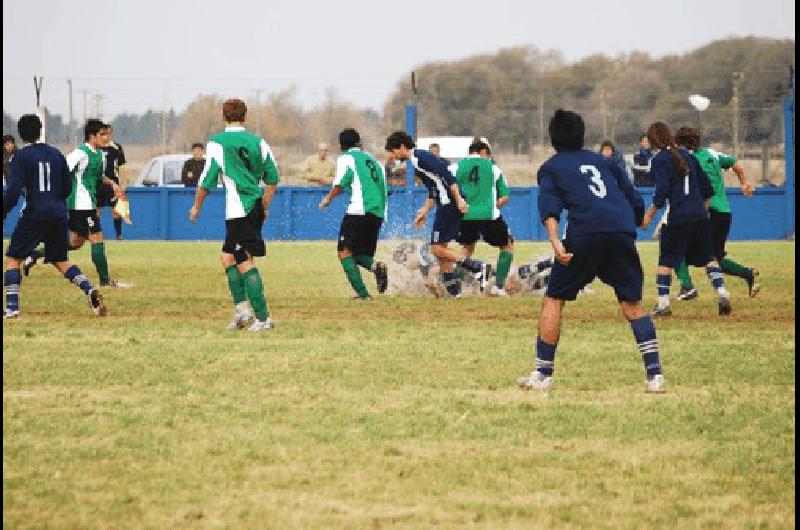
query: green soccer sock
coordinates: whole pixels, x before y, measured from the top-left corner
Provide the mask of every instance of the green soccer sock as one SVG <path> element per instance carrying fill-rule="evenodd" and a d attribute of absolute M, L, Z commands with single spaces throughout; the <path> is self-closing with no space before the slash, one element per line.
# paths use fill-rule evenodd
<path fill-rule="evenodd" d="M 357 263 L 353 257 L 347 257 L 339 260 L 341 263 L 349 282 L 358 295 L 358 296 L 363 298 L 368 296 L 369 294 L 361 276 Z"/>
<path fill-rule="evenodd" d="M 734 276 L 746 279 L 750 277 L 751 271 L 750 269 L 730 259 L 724 258 L 719 262 L 723 272 L 728 275 Z"/>
<path fill-rule="evenodd" d="M 684 259 L 680 264 L 675 270 L 675 273 L 679 280 L 681 285 L 681 288 L 685 290 L 691 289 L 694 287 L 693 284 L 692 278 L 691 278 L 688 266 Z"/>
<path fill-rule="evenodd" d="M 257 318 L 262 321 L 266 320 L 269 316 L 269 313 L 262 280 L 258 269 L 254 267 L 241 275 L 247 296 L 253 309 Z"/>
<path fill-rule="evenodd" d="M 107 260 L 104 249 L 104 243 L 91 243 L 91 257 L 92 261 L 95 266 L 99 276 L 100 283 L 105 283 L 109 281 L 109 273 Z"/>
<path fill-rule="evenodd" d="M 237 265 L 232 265 L 225 269 L 229 287 L 234 304 L 237 305 L 247 300 L 247 296 L 244 281 L 243 275 L 239 273 Z"/>
<path fill-rule="evenodd" d="M 373 271 L 372 266 L 373 268 L 374 261 L 372 257 L 367 255 L 356 255 L 354 259 L 357 264 L 361 266 L 370 271 Z"/>
<path fill-rule="evenodd" d="M 513 253 L 505 250 L 501 250 L 497 260 L 496 273 L 496 281 L 495 283 L 498 288 L 503 288 L 505 282 L 508 275 L 513 258 Z"/>

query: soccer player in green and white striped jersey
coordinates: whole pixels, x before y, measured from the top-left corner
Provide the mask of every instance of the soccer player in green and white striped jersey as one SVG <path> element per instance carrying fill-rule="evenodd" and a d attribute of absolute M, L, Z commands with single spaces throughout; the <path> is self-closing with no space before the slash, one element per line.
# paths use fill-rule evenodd
<path fill-rule="evenodd" d="M 486 142 L 477 139 L 469 146 L 469 156 L 459 162 L 455 175 L 469 208 L 461 223 L 461 231 L 457 239 L 464 248 L 466 256 L 472 256 L 476 243 L 480 238 L 490 245 L 500 249 L 496 270 L 496 281 L 490 292 L 491 296 L 507 296 L 504 286 L 513 258 L 514 242 L 507 225 L 500 214 L 500 208 L 506 204 L 510 198 L 510 191 L 500 168 L 490 160 L 490 148 Z"/>
<path fill-rule="evenodd" d="M 228 326 L 229 330 L 243 329 L 250 322 L 249 331 L 258 332 L 274 327 L 268 308 L 262 279 L 253 257 L 266 255 L 265 246 L 261 231 L 279 180 L 277 167 L 271 150 L 266 141 L 247 131 L 243 126 L 247 110 L 245 103 L 239 99 L 229 99 L 223 104 L 223 116 L 226 123 L 225 130 L 211 137 L 206 149 L 207 156 L 204 168 L 199 178 L 195 202 L 189 214 L 190 221 L 195 221 L 210 190 L 214 189 L 221 177 L 225 188 L 226 204 L 226 238 L 222 248 L 221 260 L 227 276 L 229 287 L 235 308 L 233 318 Z M 262 181 L 266 184 L 266 192 L 259 186 Z"/>
<path fill-rule="evenodd" d="M 360 134 L 354 129 L 346 128 L 339 135 L 340 146 L 343 154 L 338 157 L 332 190 L 320 201 L 319 209 L 324 210 L 336 196 L 347 190 L 351 193 L 351 199 L 345 216 L 342 220 L 337 248 L 340 262 L 349 281 L 356 293 L 356 300 L 369 300 L 370 296 L 359 271 L 359 265 L 375 274 L 377 286 L 380 293 L 385 292 L 388 285 L 388 276 L 386 264 L 373 260 L 381 226 L 387 213 L 388 191 L 385 174 L 382 166 L 369 154 L 361 150 Z"/>

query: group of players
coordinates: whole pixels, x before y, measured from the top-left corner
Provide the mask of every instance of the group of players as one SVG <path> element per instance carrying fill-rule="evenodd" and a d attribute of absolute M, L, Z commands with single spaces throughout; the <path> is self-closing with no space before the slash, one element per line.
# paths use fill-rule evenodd
<path fill-rule="evenodd" d="M 646 131 L 651 144 L 658 152 L 650 165 L 656 188 L 653 204 L 648 210 L 623 170 L 600 155 L 584 149 L 585 126 L 580 115 L 559 109 L 550 120 L 549 133 L 556 152 L 538 171 L 540 217 L 547 230 L 554 256 L 518 270 L 520 276 L 551 268 L 540 317 L 535 370 L 518 381 L 521 388 L 546 390 L 551 388 L 555 353 L 560 335 L 563 306 L 597 278 L 613 288 L 643 357 L 647 392 L 663 392 L 664 383 L 654 322 L 642 305 L 643 270 L 635 244 L 637 226 L 646 229 L 660 209 L 669 206 L 660 234 L 657 316 L 669 315 L 670 272 L 686 265 L 703 266 L 719 297 L 719 314 L 731 314 L 730 296 L 724 285 L 724 273 L 738 275 L 747 280 L 751 296 L 758 292 L 755 272 L 725 258 L 724 245 L 731 219 L 721 178 L 724 167 L 736 167 L 736 160 L 701 148 L 697 130 L 680 128 L 677 138 L 666 125 L 657 121 Z M 67 261 L 67 250 L 79 247 L 88 237 L 102 286 L 110 283 L 96 209 L 96 186 L 101 181 L 111 186 L 116 197 L 122 190 L 102 173 L 103 161 L 99 148 L 108 142 L 105 124 L 90 119 L 85 128 L 86 143 L 65 158 L 56 149 L 38 141 L 41 125 L 36 116 L 26 115 L 19 120 L 19 133 L 28 145 L 15 157 L 4 203 L 4 219 L 24 188 L 27 204 L 8 245 L 5 283 L 7 300 L 6 317 L 19 316 L 20 263 L 44 242 L 44 258 L 85 292 L 96 315 L 107 313 L 101 294 L 79 269 Z M 398 130 L 387 137 L 384 149 L 413 166 L 429 193 L 412 222 L 420 229 L 431 211 L 435 209 L 429 248 L 438 265 L 445 292 L 451 297 L 460 297 L 464 276 L 472 276 L 483 292 L 495 272 L 491 295 L 506 296 L 505 285 L 513 259 L 514 241 L 499 211 L 510 199 L 509 188 L 485 141 L 476 139 L 469 148 L 469 155 L 451 168 L 430 152 L 416 147 L 412 137 Z M 227 329 L 269 330 L 274 326 L 268 307 L 264 285 L 253 258 L 266 255 L 261 231 L 280 177 L 269 143 L 244 129 L 247 108 L 243 101 L 231 98 L 222 105 L 226 129 L 211 138 L 207 146 L 207 157 L 189 219 L 196 222 L 207 194 L 222 180 L 226 196 L 226 237 L 220 254 L 235 311 Z M 350 192 L 350 202 L 340 227 L 337 249 L 339 260 L 357 301 L 368 301 L 371 297 L 358 268 L 373 272 L 379 293 L 385 292 L 389 282 L 387 265 L 374 259 L 380 229 L 387 213 L 388 189 L 382 165 L 361 148 L 360 134 L 350 127 L 339 134 L 341 151 L 332 188 L 318 205 L 322 211 L 341 193 Z M 500 250 L 494 267 L 471 257 L 480 239 Z M 567 227 L 562 239 L 559 226 L 563 210 L 567 211 Z M 709 222 L 709 200 L 714 212 L 718 219 Z M 461 245 L 460 251 L 447 246 L 455 241 Z M 740 166 L 736 171 L 744 185 Z"/>

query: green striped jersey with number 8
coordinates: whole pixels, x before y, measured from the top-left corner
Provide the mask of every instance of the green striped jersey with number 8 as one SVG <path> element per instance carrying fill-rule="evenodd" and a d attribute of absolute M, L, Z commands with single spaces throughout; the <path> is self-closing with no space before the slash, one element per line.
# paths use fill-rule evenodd
<path fill-rule="evenodd" d="M 494 220 L 500 216 L 500 212 L 496 205 L 497 199 L 509 195 L 510 191 L 500 168 L 490 160 L 477 155 L 471 155 L 459 162 L 456 173 L 456 179 L 469 207 L 468 212 L 464 215 L 463 220 Z"/>
<path fill-rule="evenodd" d="M 279 183 L 279 175 L 272 151 L 267 142 L 242 127 L 229 127 L 211 137 L 206 149 L 206 162 L 199 179 L 200 186 L 209 190 L 215 188 L 220 178 L 224 184 L 226 197 L 226 220 L 246 217 L 263 195 L 263 190 L 260 186 L 261 181 L 268 185 Z"/>
<path fill-rule="evenodd" d="M 346 214 L 355 215 L 364 215 L 368 213 L 383 219 L 387 215 L 388 192 L 384 169 L 371 155 L 357 148 L 351 148 L 337 158 L 336 172 L 333 184 L 351 192 L 351 199 Z"/>

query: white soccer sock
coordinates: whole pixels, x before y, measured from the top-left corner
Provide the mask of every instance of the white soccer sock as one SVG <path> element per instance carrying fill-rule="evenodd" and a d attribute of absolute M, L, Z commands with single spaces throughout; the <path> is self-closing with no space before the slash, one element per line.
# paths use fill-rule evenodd
<path fill-rule="evenodd" d="M 659 308 L 664 308 L 669 307 L 670 303 L 669 295 L 659 295 L 658 298 L 658 304 Z"/>
<path fill-rule="evenodd" d="M 251 312 L 250 307 L 248 301 L 244 301 L 237 304 L 236 305 L 236 312 L 238 313 L 242 313 Z"/>

